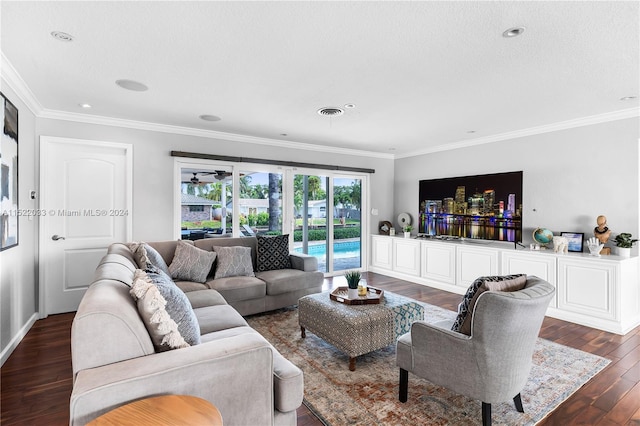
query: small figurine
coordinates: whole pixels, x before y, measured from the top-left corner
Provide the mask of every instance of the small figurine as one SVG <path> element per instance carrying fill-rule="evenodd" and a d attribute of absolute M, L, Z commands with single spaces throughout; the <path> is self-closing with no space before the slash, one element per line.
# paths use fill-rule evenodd
<path fill-rule="evenodd" d="M 610 236 L 611 232 L 607 225 L 607 218 L 603 215 L 597 216 L 597 225 L 594 229 L 594 235 L 602 244 L 606 244 Z"/>
<path fill-rule="evenodd" d="M 594 235 L 602 245 L 606 244 L 610 236 L 611 232 L 607 225 L 607 218 L 603 215 L 597 216 L 597 225 L 594 229 Z M 599 254 L 603 254 L 607 255 L 610 254 L 611 249 L 608 247 L 603 247 L 599 253 Z"/>
<path fill-rule="evenodd" d="M 604 246 L 596 237 L 592 237 L 587 240 L 587 246 L 589 250 L 590 254 L 590 255 L 600 257 L 600 253 Z"/>

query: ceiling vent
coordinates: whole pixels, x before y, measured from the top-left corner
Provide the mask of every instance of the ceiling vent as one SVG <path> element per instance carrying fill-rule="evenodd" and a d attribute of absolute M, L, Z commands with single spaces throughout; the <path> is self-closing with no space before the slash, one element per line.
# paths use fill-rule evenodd
<path fill-rule="evenodd" d="M 343 110 L 339 108 L 330 107 L 326 107 L 318 110 L 318 114 L 319 114 L 323 116 L 339 116 L 345 113 L 344 112 Z"/>

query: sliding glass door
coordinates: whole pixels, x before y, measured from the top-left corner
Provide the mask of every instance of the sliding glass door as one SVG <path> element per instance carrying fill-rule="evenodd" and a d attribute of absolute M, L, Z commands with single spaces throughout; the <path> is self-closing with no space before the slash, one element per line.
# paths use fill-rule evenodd
<path fill-rule="evenodd" d="M 362 264 L 362 253 L 361 249 L 362 225 L 361 214 L 362 198 L 361 194 L 362 188 L 362 179 L 337 177 L 333 179 L 333 233 L 334 237 L 333 250 L 333 271 L 341 271 L 360 268 Z"/>
<path fill-rule="evenodd" d="M 318 258 L 318 271 L 329 274 L 342 274 L 345 270 L 360 269 L 365 263 L 364 256 L 363 231 L 366 227 L 365 203 L 366 175 L 358 174 L 335 173 L 331 171 L 313 169 L 299 170 L 290 168 L 244 163 L 203 163 L 177 162 L 176 172 L 180 179 L 179 199 L 175 208 L 180 225 L 181 238 L 190 239 L 290 234 L 290 250 Z"/>
<path fill-rule="evenodd" d="M 294 247 L 295 251 L 311 255 L 317 258 L 320 271 L 328 273 L 361 268 L 362 264 L 362 226 L 361 217 L 362 195 L 362 182 L 360 178 L 317 175 L 307 175 L 295 174 L 294 179 L 294 206 L 295 210 Z"/>

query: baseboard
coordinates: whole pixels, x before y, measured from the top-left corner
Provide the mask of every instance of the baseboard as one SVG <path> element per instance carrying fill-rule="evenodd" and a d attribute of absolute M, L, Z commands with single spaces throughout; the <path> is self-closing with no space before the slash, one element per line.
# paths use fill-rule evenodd
<path fill-rule="evenodd" d="M 34 324 L 39 318 L 39 314 L 36 312 L 31 316 L 25 324 L 2 351 L 0 355 L 0 366 L 2 366 L 12 353 Z"/>

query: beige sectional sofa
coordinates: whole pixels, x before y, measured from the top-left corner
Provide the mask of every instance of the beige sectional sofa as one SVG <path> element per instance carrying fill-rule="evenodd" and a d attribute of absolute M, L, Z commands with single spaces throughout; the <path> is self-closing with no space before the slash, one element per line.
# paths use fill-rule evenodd
<path fill-rule="evenodd" d="M 132 297 L 132 288 L 150 281 L 129 245 L 113 244 L 97 267 L 94 281 L 85 294 L 74 319 L 71 339 L 73 371 L 73 389 L 70 401 L 70 425 L 81 425 L 114 408 L 138 399 L 165 394 L 185 394 L 198 396 L 212 402 L 221 412 L 225 425 L 296 425 L 296 411 L 303 399 L 303 376 L 301 370 L 286 359 L 257 332 L 250 327 L 240 313 L 247 314 L 261 312 L 297 303 L 299 296 L 321 291 L 322 274 L 315 271 L 315 259 L 304 256 L 291 256 L 291 269 L 255 272 L 255 276 L 243 276 L 219 278 L 208 277 L 204 283 L 181 281 L 175 283 L 186 292 L 176 291 L 187 299 L 188 313 L 197 320 L 197 344 L 183 344 L 177 349 L 167 350 L 165 346 L 159 347 L 140 308 L 144 296 Z M 239 238 L 199 240 L 195 243 L 206 251 L 219 244 L 250 247 L 255 265 L 255 237 Z M 150 243 L 170 266 L 178 241 Z"/>

